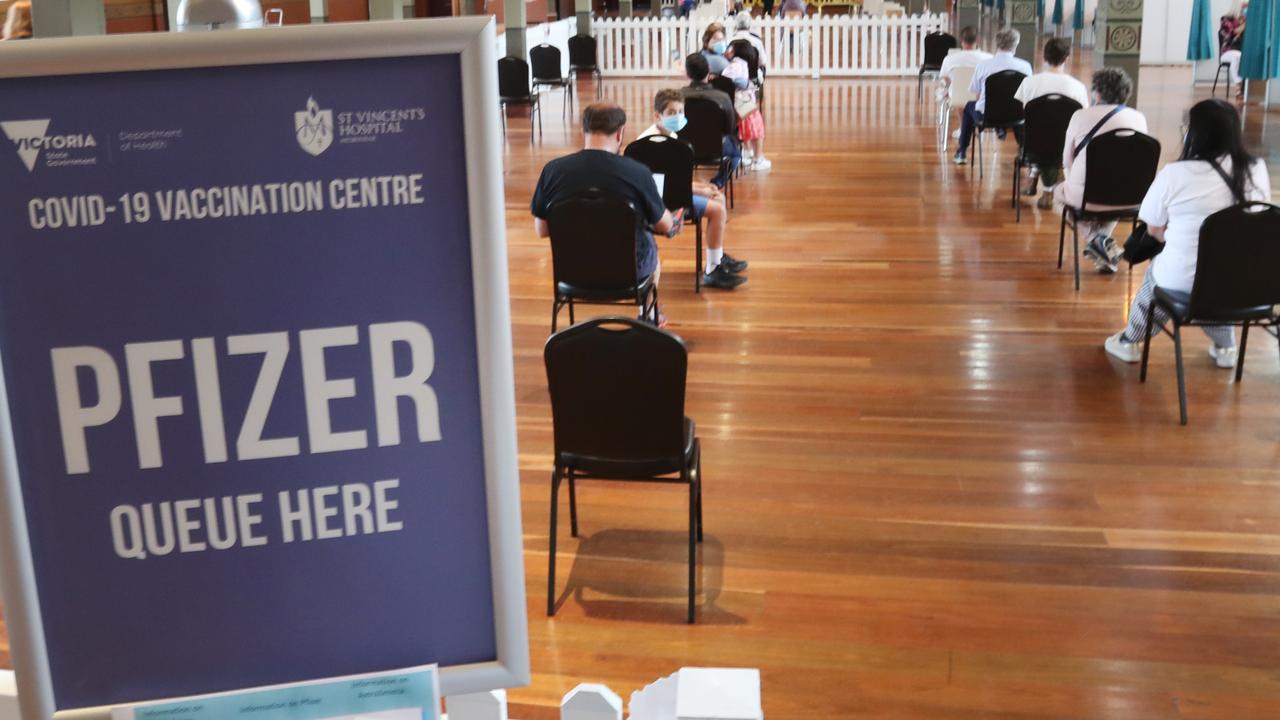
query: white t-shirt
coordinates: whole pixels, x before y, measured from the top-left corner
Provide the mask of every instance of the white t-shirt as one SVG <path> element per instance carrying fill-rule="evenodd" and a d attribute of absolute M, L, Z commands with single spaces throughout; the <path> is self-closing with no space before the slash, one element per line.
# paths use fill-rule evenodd
<path fill-rule="evenodd" d="M 959 50 L 949 53 L 944 60 L 939 71 L 939 76 L 951 80 L 953 71 L 959 67 L 976 67 L 979 63 L 992 57 L 990 53 L 975 49 L 973 50 Z"/>
<path fill-rule="evenodd" d="M 1171 290 L 1189 292 L 1194 282 L 1201 225 L 1209 215 L 1237 203 L 1227 184 L 1210 163 L 1203 161 L 1181 161 L 1168 164 L 1158 174 L 1145 197 L 1140 210 L 1140 218 L 1150 226 L 1165 227 L 1165 248 L 1153 261 L 1152 273 L 1157 286 Z M 1246 183 L 1246 200 L 1271 202 L 1271 190 L 1268 172 L 1263 160 L 1257 160 L 1250 170 L 1251 183 Z M 1230 175 L 1232 166 L 1228 156 L 1218 160 L 1224 172 Z"/>
<path fill-rule="evenodd" d="M 1084 108 L 1089 106 L 1089 93 L 1084 84 L 1075 78 L 1064 73 L 1052 72 L 1046 72 L 1033 75 L 1025 79 L 1019 87 L 1015 94 L 1015 98 L 1024 104 L 1036 98 L 1051 94 L 1061 94 L 1076 101 Z"/>

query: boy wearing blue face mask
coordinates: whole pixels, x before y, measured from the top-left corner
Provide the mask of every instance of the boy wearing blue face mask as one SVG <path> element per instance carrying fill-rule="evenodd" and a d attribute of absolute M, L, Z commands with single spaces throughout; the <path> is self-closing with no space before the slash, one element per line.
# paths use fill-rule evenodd
<path fill-rule="evenodd" d="M 693 216 L 707 220 L 706 247 L 704 251 L 704 276 L 702 282 L 704 286 L 722 289 L 732 289 L 746 282 L 739 274 L 747 269 L 748 263 L 730 256 L 722 250 L 728 214 L 723 193 L 715 185 L 694 179 L 693 184 Z M 655 135 L 661 135 L 678 142 L 677 134 L 686 124 L 683 97 L 679 90 L 670 89 L 657 92 L 654 102 L 654 124 L 639 135 L 641 139 Z"/>

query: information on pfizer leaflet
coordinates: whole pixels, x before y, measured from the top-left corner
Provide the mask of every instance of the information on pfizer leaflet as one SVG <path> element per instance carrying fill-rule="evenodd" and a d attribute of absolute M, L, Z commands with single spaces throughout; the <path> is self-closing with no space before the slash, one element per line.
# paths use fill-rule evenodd
<path fill-rule="evenodd" d="M 61 709 L 197 694 L 437 662 L 452 665 L 495 659 L 459 63 L 455 55 L 28 79 L 0 80 L 0 213 L 0 346 L 56 701 Z"/>

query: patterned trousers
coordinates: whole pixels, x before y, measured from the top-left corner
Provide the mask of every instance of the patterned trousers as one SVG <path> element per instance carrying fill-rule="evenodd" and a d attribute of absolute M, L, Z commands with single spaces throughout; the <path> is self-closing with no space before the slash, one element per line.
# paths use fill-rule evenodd
<path fill-rule="evenodd" d="M 1142 343 L 1147 332 L 1147 315 L 1148 309 L 1154 301 L 1155 282 L 1149 266 L 1144 279 L 1133 300 L 1130 310 L 1129 322 L 1122 337 L 1125 342 Z M 1236 346 L 1233 326 L 1200 326 L 1216 346 L 1226 348 Z M 1163 327 L 1170 317 L 1158 305 L 1155 310 L 1154 319 L 1158 327 Z"/>

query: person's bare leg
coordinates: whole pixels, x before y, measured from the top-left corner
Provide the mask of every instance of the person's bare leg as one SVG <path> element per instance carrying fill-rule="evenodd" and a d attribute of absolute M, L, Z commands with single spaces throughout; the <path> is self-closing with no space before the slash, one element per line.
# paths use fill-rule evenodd
<path fill-rule="evenodd" d="M 720 250 L 723 246 L 723 242 L 727 220 L 727 211 L 723 202 L 719 200 L 709 200 L 706 208 L 705 217 L 707 224 L 706 244 L 708 248 Z"/>

